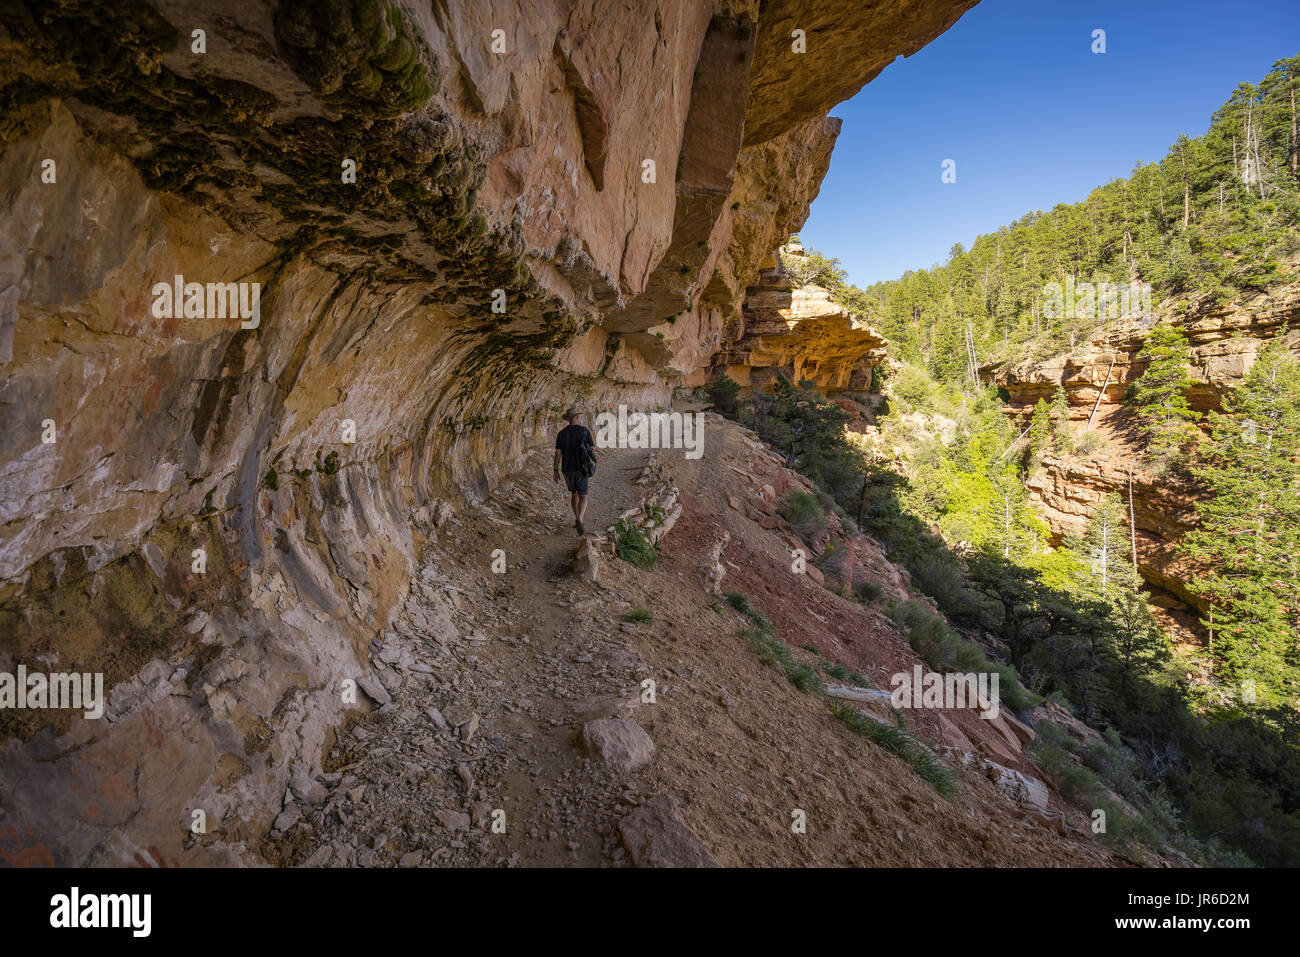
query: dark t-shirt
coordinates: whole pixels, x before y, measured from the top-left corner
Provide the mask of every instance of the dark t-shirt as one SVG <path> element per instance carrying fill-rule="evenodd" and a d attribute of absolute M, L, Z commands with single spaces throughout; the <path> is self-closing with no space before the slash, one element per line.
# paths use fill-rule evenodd
<path fill-rule="evenodd" d="M 578 452 L 582 444 L 594 448 L 594 444 L 589 431 L 583 426 L 575 424 L 567 426 L 557 434 L 555 449 L 561 450 L 561 471 L 568 472 L 578 472 L 580 468 L 580 462 Z"/>

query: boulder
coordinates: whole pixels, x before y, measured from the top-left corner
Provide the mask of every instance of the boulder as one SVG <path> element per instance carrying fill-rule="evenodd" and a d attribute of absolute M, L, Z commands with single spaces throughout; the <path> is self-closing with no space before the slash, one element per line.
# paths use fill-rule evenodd
<path fill-rule="evenodd" d="M 639 724 L 629 718 L 602 718 L 587 723 L 582 729 L 582 743 L 587 750 L 615 769 L 626 772 L 635 770 L 646 765 L 652 760 L 655 749 L 653 742 Z"/>
<path fill-rule="evenodd" d="M 599 551 L 590 538 L 584 537 L 579 545 L 573 561 L 573 573 L 590 581 L 597 581 L 600 562 Z"/>
<path fill-rule="evenodd" d="M 711 868 L 721 866 L 699 839 L 684 823 L 674 800 L 670 795 L 660 793 L 652 796 L 620 822 L 619 829 L 623 843 L 634 865 L 638 867 L 696 867 Z"/>
<path fill-rule="evenodd" d="M 391 696 L 385 687 L 373 675 L 365 675 L 357 678 L 357 686 L 378 705 L 382 706 L 391 703 Z"/>
<path fill-rule="evenodd" d="M 443 827 L 450 831 L 457 831 L 468 830 L 471 825 L 471 819 L 469 815 L 462 812 L 447 810 L 439 810 L 434 814 Z"/>

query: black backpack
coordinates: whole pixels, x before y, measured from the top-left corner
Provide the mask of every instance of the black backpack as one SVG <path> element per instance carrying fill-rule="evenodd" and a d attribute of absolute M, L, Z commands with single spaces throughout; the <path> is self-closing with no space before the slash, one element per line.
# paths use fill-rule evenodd
<path fill-rule="evenodd" d="M 578 452 L 579 470 L 584 477 L 589 477 L 593 476 L 596 469 L 596 458 L 594 449 L 590 443 L 591 441 L 589 432 L 585 437 L 585 441 L 580 444 Z"/>

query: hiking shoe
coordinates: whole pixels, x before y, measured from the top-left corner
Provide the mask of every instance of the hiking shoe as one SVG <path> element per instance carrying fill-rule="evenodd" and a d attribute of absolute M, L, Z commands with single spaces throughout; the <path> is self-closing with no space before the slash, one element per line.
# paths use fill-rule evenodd
<path fill-rule="evenodd" d="M 575 520 L 575 526 L 578 534 L 582 535 L 585 532 L 583 524 L 580 520 Z"/>

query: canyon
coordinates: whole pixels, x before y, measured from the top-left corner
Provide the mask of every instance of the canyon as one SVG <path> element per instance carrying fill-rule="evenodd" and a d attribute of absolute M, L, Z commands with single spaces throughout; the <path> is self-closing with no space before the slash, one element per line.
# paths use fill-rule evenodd
<path fill-rule="evenodd" d="M 10 672 L 19 661 L 104 674 L 109 703 L 101 723 L 30 711 L 0 714 L 0 853 L 8 864 L 243 863 L 296 859 L 264 844 L 288 805 L 311 805 L 349 714 L 339 686 L 369 673 L 387 635 L 458 640 L 432 560 L 469 566 L 479 558 L 438 548 L 459 526 L 489 527 L 492 501 L 549 436 L 564 405 L 668 407 L 675 390 L 719 365 L 793 369 L 800 345 L 776 328 L 747 329 L 746 298 L 769 257 L 807 217 L 840 127 L 828 109 L 951 26 L 975 0 L 885 0 L 864 13 L 853 2 L 663 2 L 611 14 L 602 4 L 245 0 L 202 12 L 179 0 L 121 3 L 10 3 L 0 15 L 0 354 L 5 427 L 0 436 L 0 662 Z M 260 321 L 153 309 L 153 288 L 179 275 L 193 283 L 257 285 Z M 880 343 L 865 333 L 813 376 L 837 385 L 858 385 Z M 819 334 L 838 342 L 853 320 L 838 315 Z M 367 677 L 360 687 L 382 711 L 383 687 Z M 807 53 L 793 50 L 792 31 L 804 30 Z"/>
<path fill-rule="evenodd" d="M 1152 325 L 1162 321 L 1175 323 L 1188 337 L 1192 386 L 1186 394 L 1192 408 L 1202 413 L 1221 408 L 1223 397 L 1240 384 L 1265 346 L 1279 336 L 1293 352 L 1300 349 L 1300 285 L 1292 284 L 1238 301 L 1214 305 L 1194 296 L 1159 305 L 1149 317 L 1114 324 L 1062 354 L 982 367 L 981 376 L 1005 392 L 1007 414 L 1023 428 L 1038 400 L 1050 402 L 1058 387 L 1066 392 L 1076 442 L 1092 431 L 1100 438 L 1097 449 L 1086 454 L 1046 454 L 1040 471 L 1028 480 L 1031 498 L 1048 521 L 1055 540 L 1083 533 L 1096 504 L 1108 494 L 1118 494 L 1127 507 L 1131 491 L 1137 538 L 1138 570 L 1152 590 L 1154 602 L 1168 611 L 1189 639 L 1199 640 L 1205 633 L 1196 616 L 1208 610 L 1205 599 L 1186 590 L 1198 571 L 1176 546 L 1196 521 L 1199 490 L 1189 478 L 1154 474 L 1143 464 L 1141 437 L 1124 399 L 1147 365 L 1137 358 Z"/>
<path fill-rule="evenodd" d="M 663 0 L 627 5 L 549 0 L 235 0 L 210 11 L 181 0 L 14 2 L 0 12 L 0 598 L 0 673 L 102 676 L 95 718 L 70 709 L 0 708 L 0 861 L 8 865 L 470 866 L 1127 865 L 1189 863 L 1172 846 L 1144 848 L 1139 861 L 1097 840 L 1090 817 L 1028 750 L 1044 729 L 1084 751 L 1104 739 L 1055 700 L 982 720 L 972 708 L 890 709 L 890 675 L 936 679 L 885 603 L 939 609 L 887 549 L 827 504 L 816 536 L 803 535 L 785 503 L 819 491 L 754 432 L 707 409 L 702 388 L 726 374 L 748 393 L 804 381 L 854 416 L 855 445 L 872 450 L 890 341 L 828 288 L 797 283 L 782 267 L 827 173 L 841 125 L 831 108 L 950 28 L 977 0 Z M 1137 357 L 1154 320 L 1177 322 L 1190 336 L 1194 408 L 1215 410 L 1274 337 L 1300 351 L 1300 284 L 1222 306 L 1191 298 L 1159 305 L 1154 317 L 1109 324 L 1057 356 L 1032 355 L 979 369 L 1022 428 L 1035 403 L 1065 389 L 1075 436 L 1097 435 L 1091 451 L 1047 455 L 1027 485 L 1056 542 L 1081 531 L 1106 494 L 1133 500 L 1139 569 L 1165 622 L 1197 638 L 1196 572 L 1176 548 L 1196 519 L 1197 487 L 1147 471 L 1124 395 L 1144 370 Z M 565 492 L 550 476 L 553 435 L 570 405 L 593 427 L 628 410 L 695 417 L 697 444 L 601 449 L 587 533 L 575 536 Z M 854 729 L 854 715 L 912 737 L 962 784 L 952 803 L 901 754 Z M 958 422 L 913 411 L 915 434 L 951 440 Z M 617 547 L 635 532 L 653 558 L 641 567 Z M 833 677 L 814 696 L 790 675 Z"/>

